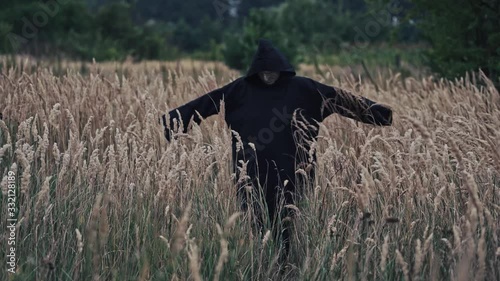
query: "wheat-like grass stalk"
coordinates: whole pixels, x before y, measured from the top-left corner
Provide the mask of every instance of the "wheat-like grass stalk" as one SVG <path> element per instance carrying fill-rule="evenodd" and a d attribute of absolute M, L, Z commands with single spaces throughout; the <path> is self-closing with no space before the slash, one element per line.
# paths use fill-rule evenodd
<path fill-rule="evenodd" d="M 238 162 L 238 174 L 231 166 L 231 140 L 235 138 L 240 154 L 245 140 L 224 123 L 228 97 L 219 114 L 189 128 L 188 133 L 179 132 L 171 143 L 166 142 L 158 118 L 163 114 L 237 78 L 238 74 L 219 63 L 191 61 L 134 63 L 130 61 L 97 63 L 61 61 L 62 69 L 69 69 L 63 76 L 50 62 L 23 57 L 7 58 L 0 56 L 0 97 L 2 101 L 0 128 L 0 165 L 2 197 L 7 199 L 12 181 L 16 192 L 16 249 L 25 262 L 20 264 L 19 279 L 71 278 L 75 280 L 108 280 L 125 278 L 187 280 L 191 279 L 324 280 L 352 279 L 495 280 L 500 279 L 498 241 L 500 157 L 500 109 L 498 92 L 484 76 L 475 73 L 454 81 L 425 76 L 414 70 L 413 77 L 404 78 L 388 69 L 380 69 L 375 77 L 379 91 L 349 70 L 327 66 L 319 66 L 326 74 L 322 77 L 306 64 L 300 73 L 391 106 L 395 113 L 394 126 L 381 128 L 357 123 L 334 114 L 319 124 L 296 123 L 302 130 L 297 137 L 312 125 L 321 128 L 318 140 L 308 143 L 308 164 L 298 168 L 297 175 L 306 178 L 315 166 L 315 183 L 290 207 L 301 212 L 293 221 L 295 229 L 288 264 L 279 264 L 278 246 L 272 238 L 272 230 L 264 228 L 262 236 L 252 225 L 257 216 L 251 209 L 241 216 L 236 185 L 258 204 L 263 203 L 257 188 L 249 185 L 249 161 Z M 4 67 L 14 61 L 24 67 Z M 1 208 L 0 215 L 7 218 L 7 208 Z M 0 228 L 7 229 L 6 220 L 1 220 Z M 220 232 L 212 226 L 222 222 Z M 0 280 L 9 278 L 1 271 Z M 255 142 L 249 149 L 258 150 Z"/>

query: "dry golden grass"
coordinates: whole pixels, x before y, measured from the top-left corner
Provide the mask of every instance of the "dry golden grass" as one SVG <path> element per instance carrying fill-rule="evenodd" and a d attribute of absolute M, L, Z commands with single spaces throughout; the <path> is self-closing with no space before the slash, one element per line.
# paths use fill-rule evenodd
<path fill-rule="evenodd" d="M 161 114 L 235 78 L 238 74 L 216 63 L 206 64 L 198 62 L 87 65 L 87 74 L 79 74 L 80 64 L 65 63 L 70 70 L 62 76 L 27 62 L 22 69 L 2 68 L 0 76 L 0 96 L 3 119 L 0 123 L 0 164 L 2 196 L 1 218 L 6 218 L 7 171 L 17 172 L 18 205 L 17 241 L 18 272 L 11 280 L 339 280 L 500 280 L 500 274 L 500 145 L 500 96 L 488 81 L 477 75 L 452 82 L 429 78 L 403 80 L 396 74 L 383 78 L 378 74 L 379 92 L 369 83 L 348 75 L 334 77 L 329 71 L 324 77 L 310 73 L 316 80 L 344 88 L 391 106 L 394 111 L 394 126 L 381 128 L 360 124 L 336 116 L 328 118 L 323 124 L 318 142 L 318 170 L 315 185 L 294 208 L 298 208 L 289 265 L 279 265 L 276 245 L 269 231 L 254 233 L 247 214 L 240 214 L 230 166 L 230 131 L 225 125 L 221 114 L 191 129 L 189 134 L 167 144 L 158 118 Z M 0 222 L 2 246 L 6 241 L 6 220 Z M 7 280 L 7 273 L 2 269 L 0 279 Z"/>

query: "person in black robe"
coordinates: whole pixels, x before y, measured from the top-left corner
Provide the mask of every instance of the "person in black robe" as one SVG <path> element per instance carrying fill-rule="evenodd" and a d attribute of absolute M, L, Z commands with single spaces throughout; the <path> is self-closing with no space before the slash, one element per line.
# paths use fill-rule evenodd
<path fill-rule="evenodd" d="M 290 230 L 289 219 L 282 221 L 285 217 L 292 216 L 290 208 L 282 207 L 294 203 L 294 196 L 301 192 L 298 187 L 314 180 L 314 168 L 316 164 L 316 153 L 310 149 L 319 134 L 319 123 L 334 113 L 365 123 L 382 126 L 392 125 L 392 110 L 363 97 L 355 96 L 341 89 L 326 85 L 306 77 L 297 76 L 294 68 L 280 51 L 268 40 L 261 39 L 247 74 L 220 88 L 212 91 L 171 111 L 162 117 L 166 138 L 170 141 L 174 128 L 181 128 L 185 134 L 191 119 L 198 124 L 204 119 L 219 112 L 221 100 L 224 102 L 226 124 L 234 131 L 232 143 L 233 167 L 236 174 L 236 186 L 242 202 L 242 206 L 245 211 L 250 203 L 260 228 L 268 219 L 277 237 L 281 236 L 286 254 L 289 250 Z M 248 185 L 253 190 L 257 200 L 249 199 Z M 242 165 L 246 165 L 246 176 L 240 173 Z M 267 209 L 268 216 L 262 211 Z"/>

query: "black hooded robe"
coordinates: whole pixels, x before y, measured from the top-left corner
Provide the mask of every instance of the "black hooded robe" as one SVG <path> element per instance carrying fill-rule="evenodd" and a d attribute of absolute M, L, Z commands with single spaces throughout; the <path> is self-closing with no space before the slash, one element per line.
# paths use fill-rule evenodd
<path fill-rule="evenodd" d="M 316 140 L 319 132 L 318 124 L 331 114 L 336 113 L 361 122 L 377 125 L 392 125 L 392 110 L 368 99 L 356 96 L 337 88 L 331 87 L 305 77 L 296 76 L 295 70 L 282 53 L 272 45 L 270 41 L 261 39 L 256 53 L 246 76 L 240 78 L 218 89 L 212 91 L 184 105 L 169 112 L 169 123 L 166 115 L 162 115 L 166 138 L 170 140 L 171 132 L 169 128 L 175 128 L 174 123 L 181 119 L 183 123 L 183 131 L 186 132 L 191 119 L 198 124 L 204 119 L 219 112 L 220 108 L 220 101 L 224 99 L 225 109 L 225 120 L 228 126 L 240 136 L 233 136 L 232 149 L 234 170 L 239 178 L 238 167 L 240 160 L 247 161 L 247 173 L 253 186 L 261 189 L 264 193 L 270 220 L 274 220 L 278 203 L 292 204 L 296 185 L 296 168 L 305 167 L 315 167 L 315 152 L 310 153 L 311 143 Z M 280 72 L 280 78 L 272 85 L 267 85 L 260 80 L 258 73 L 263 70 Z M 238 182 L 239 195 L 246 192 L 241 192 L 249 182 Z M 238 149 L 237 144 L 239 138 L 243 144 L 243 149 Z M 247 206 L 244 198 L 243 205 Z M 251 142 L 256 150 L 250 146 Z M 314 172 L 314 168 L 308 170 Z"/>

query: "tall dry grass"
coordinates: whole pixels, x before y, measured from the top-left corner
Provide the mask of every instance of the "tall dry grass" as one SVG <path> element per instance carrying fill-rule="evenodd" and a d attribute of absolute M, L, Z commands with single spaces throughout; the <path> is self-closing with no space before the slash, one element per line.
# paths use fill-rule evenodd
<path fill-rule="evenodd" d="M 6 218 L 5 196 L 8 170 L 16 171 L 19 203 L 17 238 L 18 273 L 12 277 L 0 270 L 2 280 L 129 280 L 500 280 L 499 214 L 500 210 L 500 95 L 484 77 L 474 75 L 452 82 L 432 78 L 403 80 L 397 74 L 376 78 L 380 89 L 378 94 L 371 84 L 349 75 L 333 77 L 331 73 L 312 77 L 326 83 L 342 87 L 391 106 L 395 110 L 394 126 L 382 128 L 359 124 L 333 115 L 323 123 L 318 144 L 318 170 L 315 184 L 297 204 L 292 248 L 288 266 L 278 263 L 277 246 L 268 230 L 258 234 L 253 230 L 247 214 L 240 213 L 230 166 L 230 130 L 226 128 L 221 115 L 211 118 L 171 143 L 165 141 L 158 119 L 161 114 L 233 79 L 237 74 L 216 64 L 184 63 L 170 64 L 154 62 L 146 64 L 89 65 L 86 74 L 81 75 L 77 63 L 61 76 L 41 67 L 3 68 L 0 77 L 0 96 L 3 119 L 0 123 L 0 164 L 2 195 L 1 217 Z M 2 254 L 6 251 L 6 219 L 0 221 Z"/>

